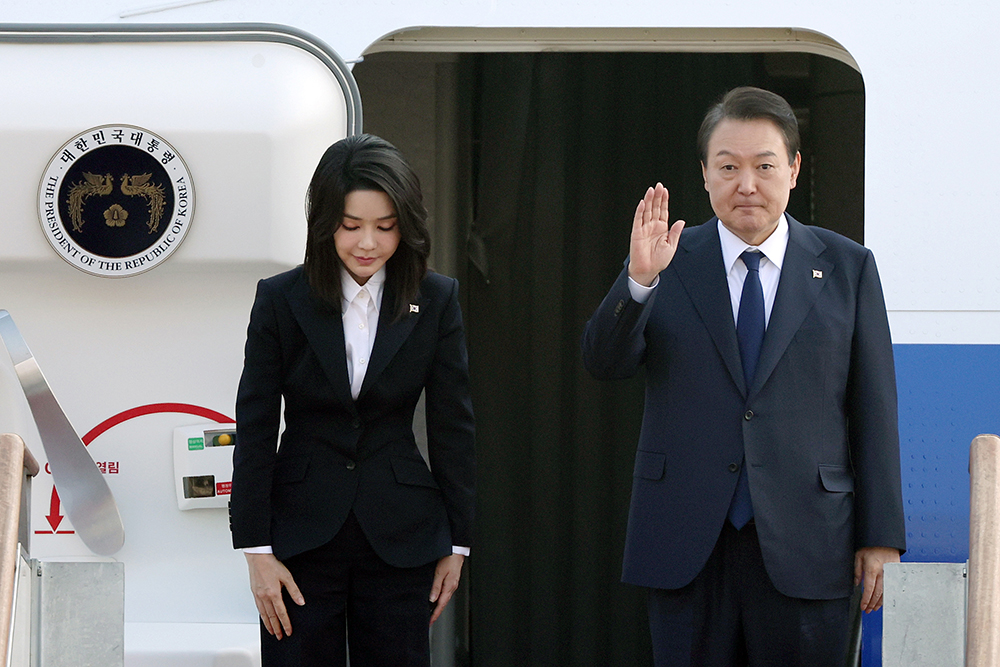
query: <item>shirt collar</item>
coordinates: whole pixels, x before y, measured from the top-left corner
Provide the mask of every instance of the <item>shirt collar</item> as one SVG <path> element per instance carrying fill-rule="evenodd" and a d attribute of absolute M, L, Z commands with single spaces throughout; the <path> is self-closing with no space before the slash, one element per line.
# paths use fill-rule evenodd
<path fill-rule="evenodd" d="M 782 214 L 774 231 L 767 239 L 758 246 L 749 245 L 724 226 L 722 222 L 718 220 L 718 227 L 724 264 L 727 272 L 731 271 L 736 261 L 745 250 L 752 248 L 759 250 L 764 256 L 780 270 L 782 265 L 789 238 L 789 229 L 785 214 Z"/>
<path fill-rule="evenodd" d="M 375 306 L 377 312 L 380 308 L 382 291 L 386 277 L 386 268 L 384 265 L 373 274 L 364 285 L 359 285 L 342 264 L 340 268 L 341 274 L 342 298 L 342 312 L 346 312 L 349 305 L 363 288 L 367 288 L 370 296 Z"/>

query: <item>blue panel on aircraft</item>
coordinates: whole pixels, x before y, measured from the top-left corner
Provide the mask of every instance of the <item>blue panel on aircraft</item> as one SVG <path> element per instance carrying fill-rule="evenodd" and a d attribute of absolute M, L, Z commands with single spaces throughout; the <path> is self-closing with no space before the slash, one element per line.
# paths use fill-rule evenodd
<path fill-rule="evenodd" d="M 969 488 L 968 459 L 971 440 L 980 433 L 1000 433 L 1000 345 L 895 345 L 895 353 L 899 400 L 903 491 L 908 545 L 905 560 L 927 562 L 964 562 L 968 558 L 969 518 Z"/>
<path fill-rule="evenodd" d="M 980 433 L 1000 433 L 1000 345 L 894 345 L 898 389 L 903 495 L 906 520 L 908 550 L 902 560 L 924 562 L 965 562 L 968 557 L 969 521 L 969 490 L 968 459 L 971 440 Z M 865 617 L 863 632 L 863 666 L 870 667 L 881 665 L 881 612 Z"/>

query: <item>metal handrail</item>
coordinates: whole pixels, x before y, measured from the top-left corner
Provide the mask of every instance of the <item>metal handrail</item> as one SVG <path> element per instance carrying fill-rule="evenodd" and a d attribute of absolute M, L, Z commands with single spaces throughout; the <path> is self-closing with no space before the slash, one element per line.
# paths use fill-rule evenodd
<path fill-rule="evenodd" d="M 120 550 L 124 542 L 124 528 L 115 499 L 104 477 L 52 392 L 38 364 L 9 313 L 0 308 L 0 338 L 9 356 L 33 417 L 47 460 L 47 471 L 51 473 L 68 517 L 76 533 L 88 548 L 100 555 L 110 555 Z"/>
<path fill-rule="evenodd" d="M 971 443 L 970 452 L 971 491 L 970 496 L 970 545 L 968 575 L 968 598 L 966 660 L 966 667 L 1000 667 L 1000 436 L 986 434 L 977 436 Z"/>
<path fill-rule="evenodd" d="M 0 437 L 0 655 L 6 665 L 13 620 L 13 608 L 18 558 L 18 544 L 22 541 L 20 537 L 21 529 L 27 526 L 27 504 L 24 489 L 30 488 L 30 483 L 24 483 L 26 477 L 33 477 L 39 473 L 39 465 L 18 435 L 3 433 Z"/>

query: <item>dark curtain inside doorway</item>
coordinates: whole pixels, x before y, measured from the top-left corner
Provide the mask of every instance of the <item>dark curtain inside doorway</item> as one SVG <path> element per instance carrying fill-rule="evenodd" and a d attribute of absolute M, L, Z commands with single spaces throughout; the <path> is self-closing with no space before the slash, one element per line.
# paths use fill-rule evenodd
<path fill-rule="evenodd" d="M 614 384 L 592 381 L 580 362 L 579 339 L 585 322 L 619 272 L 627 251 L 632 212 L 647 186 L 661 179 L 670 190 L 671 215 L 698 223 L 711 216 L 695 149 L 695 135 L 705 110 L 727 88 L 756 81 L 754 60 L 744 57 L 649 54 L 497 54 L 476 57 L 475 154 L 476 208 L 469 249 L 470 266 L 464 285 L 468 300 L 466 314 L 478 426 L 479 488 L 478 533 L 472 565 L 471 637 L 473 662 L 477 667 L 642 665 L 651 663 L 644 592 L 619 582 L 635 445 L 642 408 L 642 378 Z"/>
<path fill-rule="evenodd" d="M 635 447 L 642 410 L 642 377 L 615 383 L 594 382 L 581 366 L 579 342 L 584 324 L 621 269 L 635 205 L 648 186 L 660 180 L 669 188 L 671 216 L 697 225 L 712 216 L 694 143 L 704 111 L 727 90 L 738 85 L 758 85 L 783 94 L 802 116 L 803 172 L 788 208 L 802 222 L 830 227 L 862 240 L 863 84 L 855 71 L 840 63 L 809 55 L 624 53 L 469 54 L 463 64 L 471 82 L 472 122 L 471 183 L 473 214 L 463 286 L 477 425 L 479 473 L 477 536 L 471 566 L 471 660 L 476 667 L 567 666 L 606 667 L 652 664 L 644 592 L 619 582 Z M 823 127 L 824 138 L 810 128 Z"/>

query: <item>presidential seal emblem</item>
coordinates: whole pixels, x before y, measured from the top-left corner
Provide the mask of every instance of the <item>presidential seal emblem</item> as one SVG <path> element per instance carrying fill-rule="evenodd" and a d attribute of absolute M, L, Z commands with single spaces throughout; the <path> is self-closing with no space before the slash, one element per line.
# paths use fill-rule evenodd
<path fill-rule="evenodd" d="M 194 192 L 192 180 L 183 159 L 167 141 L 147 129 L 126 125 L 106 125 L 87 130 L 67 141 L 50 160 L 40 183 L 38 197 L 40 221 L 46 237 L 56 252 L 68 263 L 89 274 L 105 277 L 127 277 L 153 269 L 168 258 L 179 246 L 189 231 L 194 209 Z"/>

